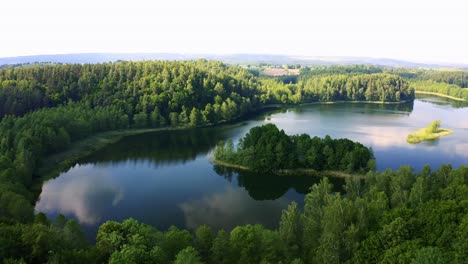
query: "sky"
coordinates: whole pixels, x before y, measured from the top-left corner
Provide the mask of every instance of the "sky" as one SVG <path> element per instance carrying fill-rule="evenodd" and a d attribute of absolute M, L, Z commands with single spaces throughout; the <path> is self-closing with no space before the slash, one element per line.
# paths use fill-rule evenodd
<path fill-rule="evenodd" d="M 268 0 L 170 0 L 166 1 L 120 0 L 60 0 L 7 0 L 2 2 L 0 9 L 0 57 L 47 54 L 102 52 L 109 53 L 186 53 L 233 54 L 238 53 L 316 56 L 348 56 L 402 59 L 419 62 L 441 62 L 468 63 L 468 21 L 466 0 L 324 0 L 320 1 L 310 0 Z"/>

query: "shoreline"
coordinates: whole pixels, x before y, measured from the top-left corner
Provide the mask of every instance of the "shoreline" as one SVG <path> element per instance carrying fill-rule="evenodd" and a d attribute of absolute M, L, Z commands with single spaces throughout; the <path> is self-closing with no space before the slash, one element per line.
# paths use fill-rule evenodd
<path fill-rule="evenodd" d="M 295 169 L 285 169 L 279 170 L 273 173 L 282 176 L 295 176 L 301 174 L 309 176 L 320 177 L 327 177 L 344 178 L 342 179 L 349 178 L 353 178 L 364 179 L 366 175 L 358 174 L 353 174 L 340 171 L 332 171 L 328 170 L 320 171 L 308 168 L 297 168 Z M 213 164 L 227 168 L 244 171 L 252 171 L 247 167 L 246 166 L 229 163 L 211 158 L 208 160 Z"/>
<path fill-rule="evenodd" d="M 324 104 L 322 105 L 341 104 L 349 103 L 354 104 L 378 104 L 389 105 L 404 104 L 412 101 L 406 100 L 393 102 L 377 101 L 350 101 L 340 100 L 338 101 L 323 101 L 311 102 L 295 104 L 272 104 L 263 106 L 258 109 L 261 110 L 271 108 L 293 107 L 302 106 L 313 105 L 317 105 Z"/>
<path fill-rule="evenodd" d="M 444 94 L 433 92 L 429 92 L 425 91 L 415 90 L 415 93 L 418 94 L 425 94 L 437 96 L 446 98 L 451 99 L 457 101 L 463 102 L 467 102 L 467 101 L 461 98 L 459 98 L 451 96 Z"/>
<path fill-rule="evenodd" d="M 160 131 L 183 130 L 193 129 L 195 127 L 175 127 L 165 126 L 167 127 L 136 129 L 124 129 L 101 132 L 72 143 L 67 150 L 57 153 L 45 157 L 40 168 L 34 173 L 37 177 L 33 185 L 33 189 L 38 190 L 42 185 L 43 181 L 52 178 L 64 170 L 70 167 L 80 159 L 97 151 L 108 145 L 118 142 L 123 138 L 129 136 Z M 213 124 L 206 124 L 195 128 L 208 127 L 212 127 L 231 124 L 231 123 L 240 121 L 246 116 L 256 115 L 258 111 L 288 107 L 292 107 L 325 104 L 338 104 L 351 103 L 356 104 L 360 103 L 369 104 L 402 104 L 410 101 L 406 100 L 405 101 L 393 102 L 371 101 L 336 101 L 314 102 L 295 104 L 272 104 L 261 106 L 251 113 L 247 114 L 243 117 L 238 117 L 229 121 L 223 121 Z M 335 175 L 338 177 L 342 177 L 340 172 L 330 171 L 326 172 Z M 326 173 L 323 170 L 321 174 Z M 286 171 L 285 174 L 290 173 Z M 308 173 L 313 174 L 310 171 Z M 349 175 L 344 177 L 349 177 Z"/>

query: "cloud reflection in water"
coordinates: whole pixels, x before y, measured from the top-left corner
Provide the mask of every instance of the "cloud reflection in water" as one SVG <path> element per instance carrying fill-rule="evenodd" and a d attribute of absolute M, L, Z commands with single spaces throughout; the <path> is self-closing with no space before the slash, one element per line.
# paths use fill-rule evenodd
<path fill-rule="evenodd" d="M 238 225 L 260 223 L 267 225 L 276 225 L 279 220 L 281 210 L 287 208 L 291 201 L 284 196 L 274 201 L 256 201 L 250 197 L 247 191 L 241 188 L 235 188 L 229 185 L 224 192 L 219 192 L 207 195 L 198 200 L 194 200 L 182 203 L 179 206 L 184 213 L 185 224 L 188 228 L 193 229 L 202 224 L 208 225 L 215 229 L 219 229 L 223 228 L 229 230 Z"/>
<path fill-rule="evenodd" d="M 36 207 L 36 212 L 44 212 L 48 214 L 54 212 L 59 212 L 63 214 L 72 214 L 78 219 L 80 223 L 92 225 L 98 223 L 105 215 L 108 208 L 117 206 L 124 196 L 122 189 L 111 180 L 111 175 L 107 175 L 98 170 L 94 170 L 92 165 L 77 165 L 65 174 L 60 177 L 50 180 L 43 185 L 43 189 Z"/>

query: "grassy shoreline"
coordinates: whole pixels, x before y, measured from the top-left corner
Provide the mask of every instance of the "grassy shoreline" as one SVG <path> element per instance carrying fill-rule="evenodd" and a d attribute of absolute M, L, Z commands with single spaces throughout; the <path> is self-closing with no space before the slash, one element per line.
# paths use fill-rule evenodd
<path fill-rule="evenodd" d="M 433 133 L 428 133 L 427 128 L 423 128 L 409 134 L 407 137 L 407 142 L 411 144 L 415 144 L 419 143 L 423 141 L 427 141 L 434 140 L 440 137 L 449 135 L 453 133 L 453 131 L 449 129 L 439 129 L 437 132 Z"/>
<path fill-rule="evenodd" d="M 467 102 L 464 99 L 451 96 L 444 94 L 433 92 L 429 92 L 425 91 L 415 90 L 415 93 L 418 94 L 424 94 L 433 95 L 441 97 L 447 98 L 458 101 Z"/>
<path fill-rule="evenodd" d="M 285 169 L 274 172 L 278 175 L 285 176 L 294 176 L 300 174 L 309 176 L 322 177 L 329 176 L 327 177 L 344 178 L 358 178 L 362 179 L 365 178 L 365 175 L 357 174 L 352 174 L 340 171 L 332 171 L 328 170 L 322 171 L 318 171 L 313 169 L 303 168 L 297 168 L 295 169 Z M 244 171 L 250 171 L 250 168 L 240 165 L 229 163 L 211 158 L 210 160 L 213 164 L 228 168 Z"/>

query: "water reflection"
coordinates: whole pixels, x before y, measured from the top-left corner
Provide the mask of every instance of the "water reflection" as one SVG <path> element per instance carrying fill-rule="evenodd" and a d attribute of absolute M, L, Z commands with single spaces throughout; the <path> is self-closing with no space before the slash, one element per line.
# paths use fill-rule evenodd
<path fill-rule="evenodd" d="M 280 176 L 273 174 L 260 174 L 243 171 L 237 171 L 232 169 L 214 165 L 213 170 L 219 175 L 229 181 L 233 181 L 237 182 L 239 187 L 243 187 L 252 199 L 259 201 L 270 200 L 275 200 L 285 195 L 285 193 L 292 189 L 297 193 L 304 194 L 308 193 L 312 185 L 320 182 L 321 178 L 319 177 L 301 175 L 289 176 Z M 340 192 L 345 180 L 338 178 L 332 178 L 329 180 L 333 183 L 334 191 Z"/>
<path fill-rule="evenodd" d="M 468 102 L 453 100 L 448 98 L 440 97 L 435 97 L 430 95 L 422 94 L 418 94 L 417 96 L 418 100 L 438 105 L 449 105 L 454 108 L 461 108 L 468 107 Z"/>
<path fill-rule="evenodd" d="M 92 163 L 96 164 L 100 163 L 117 162 L 131 160 L 150 160 L 155 162 L 160 165 L 167 165 L 177 163 L 182 163 L 193 160 L 199 155 L 205 154 L 217 144 L 221 140 L 226 138 L 226 128 L 199 128 L 201 129 L 184 130 L 164 131 L 131 136 L 124 138 L 120 141 L 104 148 L 81 160 L 80 163 Z"/>
<path fill-rule="evenodd" d="M 414 105 L 414 101 L 404 103 L 396 104 L 390 104 L 360 103 L 346 103 L 324 104 L 312 104 L 293 108 L 295 112 L 300 113 L 308 112 L 309 108 L 312 107 L 319 111 L 330 112 L 344 112 L 348 113 L 371 114 L 398 114 L 409 115 L 413 111 Z"/>
<path fill-rule="evenodd" d="M 42 194 L 37 204 L 36 211 L 49 212 L 59 212 L 63 214 L 72 214 L 82 223 L 92 225 L 100 222 L 105 215 L 108 207 L 116 207 L 124 197 L 122 188 L 113 181 L 110 175 L 97 172 L 89 165 L 83 166 L 76 166 L 69 171 L 75 177 L 61 177 L 49 182 L 43 186 Z"/>
<path fill-rule="evenodd" d="M 204 224 L 208 225 L 215 229 L 222 229 L 230 230 L 238 225 L 259 223 L 271 227 L 276 226 L 279 220 L 281 210 L 287 207 L 291 200 L 284 197 L 270 201 L 259 201 L 253 200 L 245 190 L 229 186 L 223 191 L 205 195 L 199 199 L 191 200 L 180 204 L 179 206 L 184 213 L 185 225 L 187 228 L 194 229 L 198 226 Z"/>

